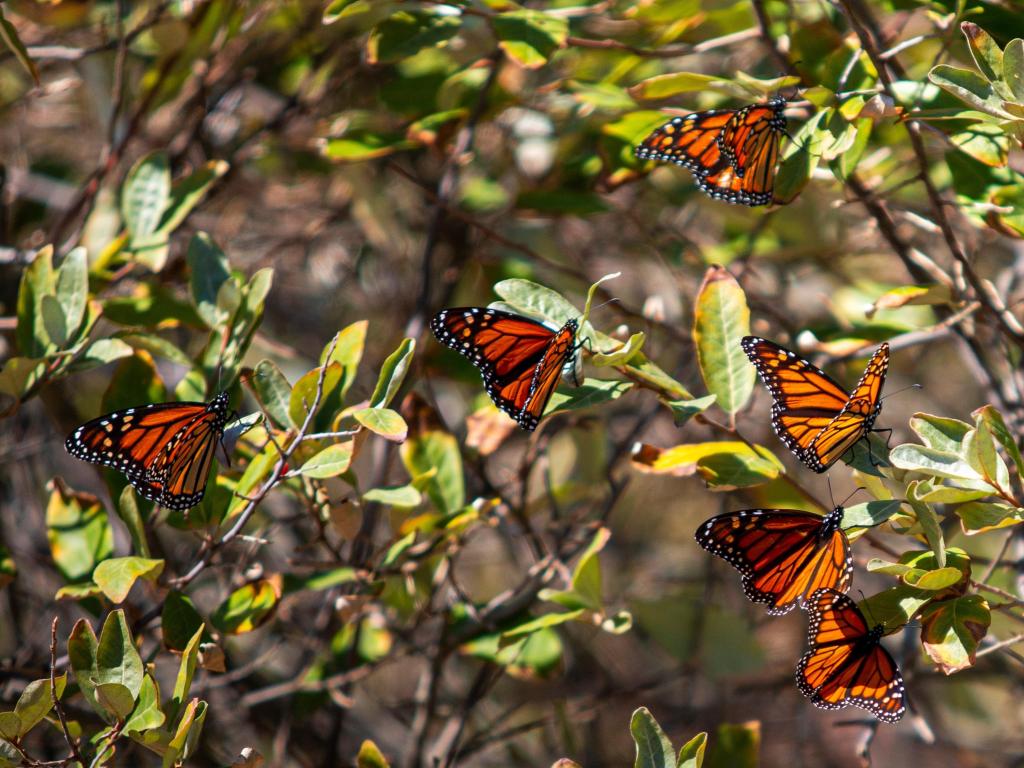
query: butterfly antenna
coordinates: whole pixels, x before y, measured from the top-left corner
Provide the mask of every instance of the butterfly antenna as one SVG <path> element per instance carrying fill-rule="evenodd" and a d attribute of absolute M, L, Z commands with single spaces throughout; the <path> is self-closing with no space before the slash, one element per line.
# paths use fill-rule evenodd
<path fill-rule="evenodd" d="M 862 599 L 861 603 L 865 604 L 865 609 L 871 625 L 875 625 L 876 620 L 874 618 L 870 610 L 870 606 L 867 602 L 867 598 L 862 590 L 858 589 L 857 591 L 860 595 Z"/>
<path fill-rule="evenodd" d="M 893 392 L 887 394 L 881 397 L 880 400 L 883 401 L 892 396 L 898 394 L 902 393 L 910 389 L 923 389 L 923 385 L 918 383 L 914 383 Z"/>

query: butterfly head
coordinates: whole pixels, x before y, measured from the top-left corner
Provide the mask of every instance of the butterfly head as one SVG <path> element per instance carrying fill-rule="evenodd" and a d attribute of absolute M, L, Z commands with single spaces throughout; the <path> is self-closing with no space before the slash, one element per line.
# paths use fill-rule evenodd
<path fill-rule="evenodd" d="M 823 539 L 829 538 L 840 528 L 844 512 L 843 506 L 837 506 L 823 518 L 821 529 L 819 536 Z"/>

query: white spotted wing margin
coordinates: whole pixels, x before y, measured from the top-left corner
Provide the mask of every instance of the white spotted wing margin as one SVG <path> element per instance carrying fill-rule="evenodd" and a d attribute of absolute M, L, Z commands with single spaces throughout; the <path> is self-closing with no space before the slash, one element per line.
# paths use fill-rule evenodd
<path fill-rule="evenodd" d="M 532 431 L 536 428 L 566 364 L 577 352 L 576 334 L 579 323 L 573 318 L 557 330 L 525 316 L 483 307 L 462 307 L 443 310 L 433 317 L 430 324 L 431 330 L 439 342 L 463 355 L 480 371 L 486 391 L 497 407 L 510 416 L 525 430 Z"/>
<path fill-rule="evenodd" d="M 825 516 L 799 510 L 777 509 L 747 509 L 715 516 L 702 524 L 695 534 L 696 541 L 703 548 L 726 561 L 740 573 L 744 593 L 752 602 L 767 605 L 769 615 L 783 615 L 798 607 L 803 607 L 807 598 L 816 590 L 826 587 L 846 591 L 852 583 L 852 558 L 849 540 L 840 527 L 844 508 L 837 507 Z"/>
<path fill-rule="evenodd" d="M 228 417 L 228 392 L 221 392 L 209 402 L 171 402 L 142 405 L 105 414 L 76 428 L 66 439 L 65 446 L 70 455 L 88 462 L 110 467 L 123 473 L 136 491 L 143 497 L 168 509 L 185 510 L 199 503 L 203 497 L 209 468 Z"/>
<path fill-rule="evenodd" d="M 857 604 L 847 596 L 830 589 L 822 589 L 813 594 L 807 604 L 809 649 L 800 660 L 796 672 L 797 687 L 817 708 L 833 710 L 852 705 L 866 710 L 883 722 L 894 723 L 900 720 L 906 710 L 904 681 L 894 660 L 880 642 L 884 632 L 883 624 L 869 628 Z"/>

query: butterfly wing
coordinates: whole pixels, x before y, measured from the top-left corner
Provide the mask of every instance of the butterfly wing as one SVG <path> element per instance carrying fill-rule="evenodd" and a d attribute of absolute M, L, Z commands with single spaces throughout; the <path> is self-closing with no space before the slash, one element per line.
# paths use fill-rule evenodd
<path fill-rule="evenodd" d="M 634 151 L 638 159 L 674 163 L 699 174 L 705 173 L 710 169 L 718 167 L 722 160 L 721 147 L 718 140 L 723 130 L 738 111 L 726 109 L 700 112 L 674 118 L 651 133 Z"/>
<path fill-rule="evenodd" d="M 831 462 L 825 463 L 807 451 L 816 438 L 847 406 L 849 396 L 830 376 L 796 354 L 770 341 L 757 337 L 747 336 L 742 341 L 742 347 L 773 396 L 772 425 L 777 435 L 800 460 L 816 472 L 823 472 L 838 456 L 829 455 Z"/>
<path fill-rule="evenodd" d="M 431 330 L 439 341 L 468 358 L 481 372 L 487 392 L 498 407 L 512 417 L 525 429 L 532 431 L 537 425 L 550 396 L 557 384 L 562 367 L 575 350 L 576 320 L 569 320 L 558 332 L 529 318 L 501 311 L 484 308 L 457 308 L 441 311 L 431 320 Z"/>
<path fill-rule="evenodd" d="M 870 431 L 881 408 L 881 393 L 889 363 L 889 346 L 884 342 L 874 354 L 843 410 L 814 436 L 805 452 L 807 459 L 826 469 Z"/>
<path fill-rule="evenodd" d="M 703 548 L 725 560 L 740 572 L 745 595 L 753 602 L 768 605 L 768 614 L 783 615 L 804 602 L 817 588 L 828 587 L 844 591 L 849 588 L 852 576 L 852 561 L 848 538 L 839 527 L 844 510 L 838 507 L 825 517 L 795 510 L 742 510 L 712 517 L 698 529 L 695 538 Z"/>
<path fill-rule="evenodd" d="M 809 629 L 808 633 L 810 648 L 797 667 L 797 682 L 800 690 L 814 705 L 824 709 L 837 709 L 850 705 L 864 708 L 885 722 L 897 722 L 905 712 L 903 679 L 892 657 L 880 644 L 881 628 L 869 629 L 857 605 L 847 596 L 828 589 L 822 589 L 813 594 L 808 602 Z"/>
<path fill-rule="evenodd" d="M 195 505 L 203 496 L 206 478 L 215 448 L 227 418 L 228 393 L 221 393 L 209 403 L 163 403 L 146 405 L 106 414 L 79 427 L 65 441 L 66 448 L 71 455 L 87 461 L 111 467 L 124 473 L 130 482 L 143 497 L 171 509 L 185 509 Z M 194 480 L 195 470 L 206 466 L 199 481 Z"/>

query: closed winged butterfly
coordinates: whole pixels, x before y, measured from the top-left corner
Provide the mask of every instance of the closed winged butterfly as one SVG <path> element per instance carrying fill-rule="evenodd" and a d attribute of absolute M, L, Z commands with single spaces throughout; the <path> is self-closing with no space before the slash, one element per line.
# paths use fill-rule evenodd
<path fill-rule="evenodd" d="M 748 105 L 740 109 L 712 110 L 676 117 L 650 134 L 635 151 L 637 158 L 678 164 L 693 172 L 698 187 L 712 198 L 749 206 L 769 205 L 773 200 L 774 184 L 781 137 L 786 131 L 785 98 L 776 97 L 763 104 Z"/>
<path fill-rule="evenodd" d="M 695 537 L 700 546 L 723 559 L 741 573 L 744 592 L 751 601 L 768 605 L 768 614 L 781 615 L 805 603 L 806 599 L 820 588 L 832 588 L 844 592 L 849 589 L 852 577 L 852 561 L 849 539 L 840 527 L 844 510 L 838 506 L 825 516 L 796 510 L 772 509 L 752 509 L 726 513 L 707 520 L 698 530 Z"/>
<path fill-rule="evenodd" d="M 433 317 L 430 326 L 437 340 L 467 357 L 481 372 L 487 393 L 498 407 L 517 421 L 522 428 L 531 431 L 535 429 L 565 367 L 575 364 L 578 347 L 576 336 L 578 322 L 574 319 L 568 321 L 559 329 L 553 329 L 538 321 L 511 313 L 482 307 L 464 307 L 444 310 Z"/>
<path fill-rule="evenodd" d="M 224 391 L 208 402 L 173 402 L 143 405 L 113 412 L 97 418 L 77 428 L 65 441 L 66 450 L 75 458 L 111 467 L 125 474 L 129 482 L 141 496 L 171 510 L 186 510 L 202 501 L 210 467 L 228 417 L 228 394 Z"/>
<path fill-rule="evenodd" d="M 903 679 L 895 662 L 880 642 L 884 632 L 884 625 L 869 626 L 857 605 L 847 596 L 830 589 L 822 589 L 813 594 L 807 604 L 809 623 L 808 636 L 809 648 L 798 664 L 796 677 L 799 689 L 815 706 L 825 709 L 837 709 L 850 705 L 866 709 L 882 721 L 893 723 L 899 720 L 905 712 Z"/>
<path fill-rule="evenodd" d="M 815 472 L 824 472 L 855 444 L 869 434 L 881 409 L 881 392 L 889 363 L 889 346 L 884 342 L 874 353 L 856 387 L 849 393 L 824 372 L 791 351 L 765 339 L 749 336 L 742 340 L 742 347 L 773 396 L 772 425 L 777 434 L 800 461 Z"/>

